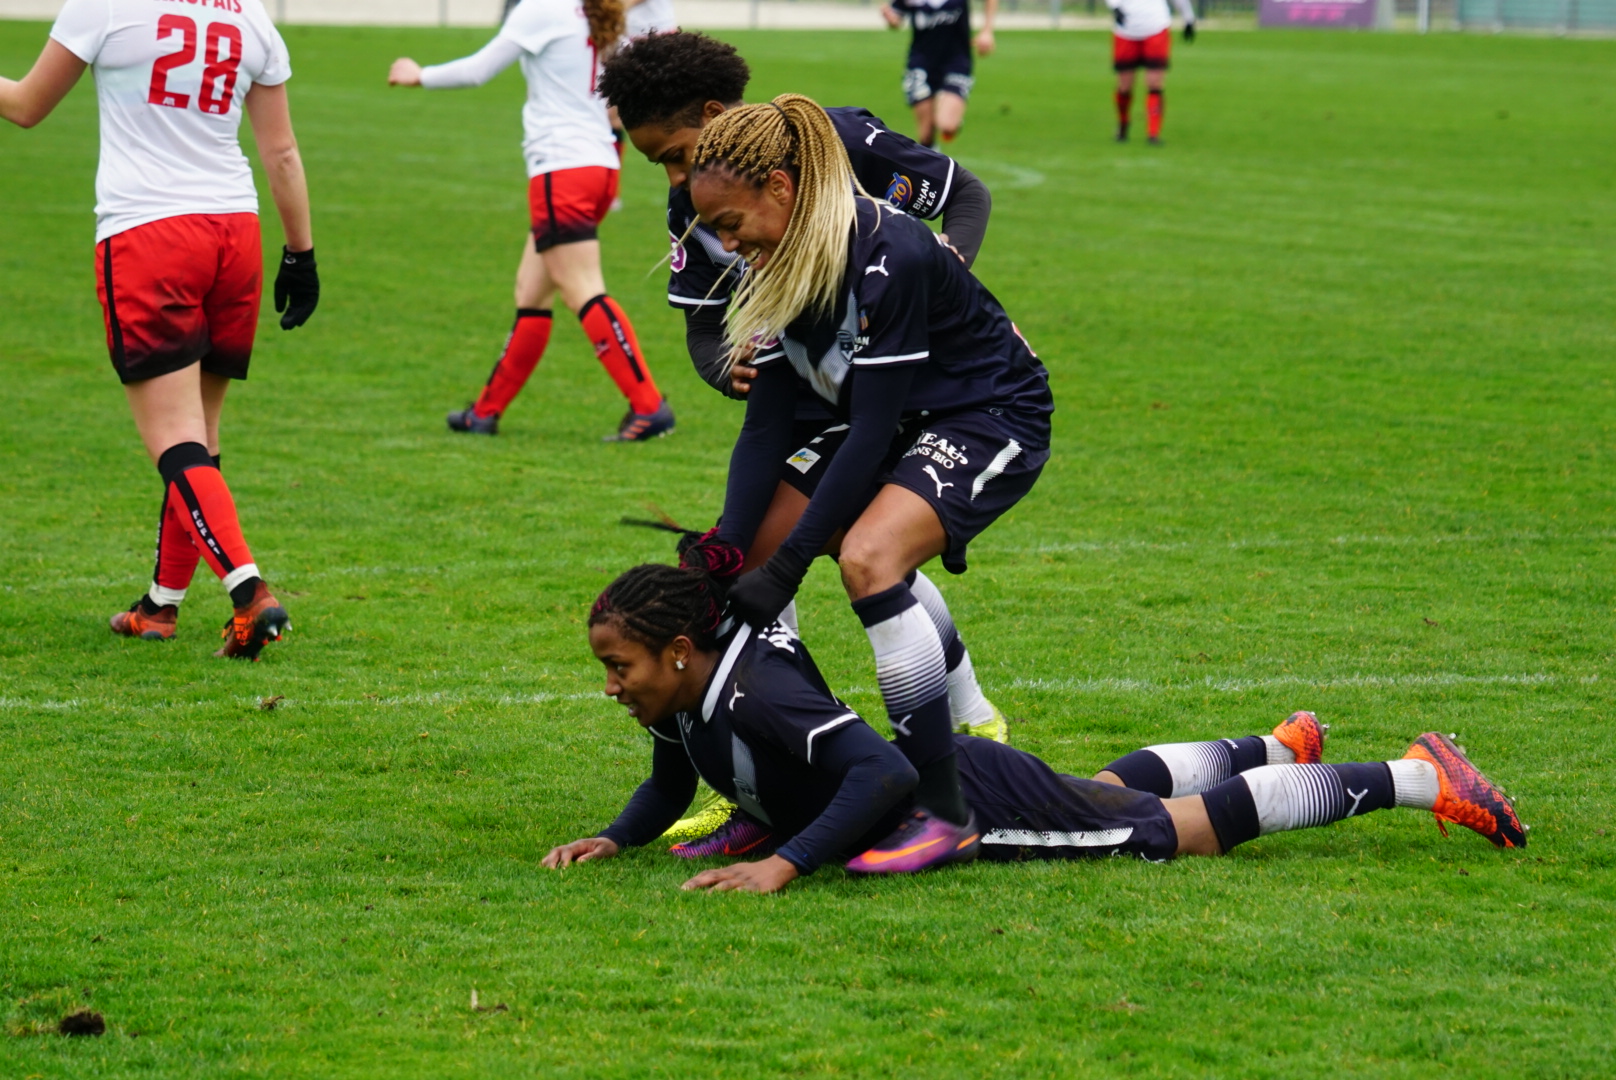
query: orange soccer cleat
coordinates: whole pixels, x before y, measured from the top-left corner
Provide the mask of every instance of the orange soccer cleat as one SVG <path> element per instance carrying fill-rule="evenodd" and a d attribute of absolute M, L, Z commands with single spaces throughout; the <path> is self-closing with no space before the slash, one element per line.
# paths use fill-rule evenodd
<path fill-rule="evenodd" d="M 250 604 L 236 607 L 234 614 L 224 626 L 222 636 L 227 643 L 213 655 L 220 658 L 237 658 L 256 661 L 262 648 L 270 641 L 278 641 L 290 626 L 289 615 L 270 592 L 264 583 L 259 581 Z"/>
<path fill-rule="evenodd" d="M 1330 725 L 1320 723 L 1311 711 L 1297 711 L 1273 729 L 1272 736 L 1294 753 L 1296 764 L 1316 764 L 1321 762 L 1323 746 Z"/>
<path fill-rule="evenodd" d="M 111 631 L 122 636 L 135 637 L 147 640 L 169 640 L 175 636 L 177 629 L 177 606 L 165 605 L 152 614 L 145 613 L 142 609 L 142 601 L 137 601 L 129 610 L 117 613 L 108 621 Z"/>
<path fill-rule="evenodd" d="M 1465 826 L 1477 832 L 1501 848 L 1527 846 L 1526 827 L 1522 825 L 1509 798 L 1471 763 L 1452 737 L 1430 732 L 1418 736 L 1403 758 L 1427 761 L 1436 768 L 1440 790 L 1433 809 L 1440 830 L 1446 835 L 1445 821 Z"/>

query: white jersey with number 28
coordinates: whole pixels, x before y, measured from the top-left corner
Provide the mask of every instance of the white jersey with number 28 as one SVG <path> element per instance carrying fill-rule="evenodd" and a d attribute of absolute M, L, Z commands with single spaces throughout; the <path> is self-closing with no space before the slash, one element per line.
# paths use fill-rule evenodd
<path fill-rule="evenodd" d="M 280 85 L 292 75 L 286 46 L 259 0 L 66 0 L 50 36 L 93 69 L 100 112 L 100 156 L 96 187 L 97 241 L 146 223 L 179 215 L 257 212 L 258 205 L 252 172 L 237 140 L 244 99 L 252 84 Z"/>

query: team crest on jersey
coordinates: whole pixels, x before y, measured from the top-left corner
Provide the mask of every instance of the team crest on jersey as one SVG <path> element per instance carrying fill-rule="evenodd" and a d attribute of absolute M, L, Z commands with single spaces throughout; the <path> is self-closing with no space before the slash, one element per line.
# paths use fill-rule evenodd
<path fill-rule="evenodd" d="M 886 191 L 885 198 L 891 204 L 901 209 L 906 208 L 915 190 L 909 177 L 894 172 L 893 178 Z"/>
<path fill-rule="evenodd" d="M 670 267 L 673 273 L 680 273 L 687 267 L 688 257 L 685 249 L 679 238 L 670 232 L 670 241 L 672 248 L 670 259 Z"/>

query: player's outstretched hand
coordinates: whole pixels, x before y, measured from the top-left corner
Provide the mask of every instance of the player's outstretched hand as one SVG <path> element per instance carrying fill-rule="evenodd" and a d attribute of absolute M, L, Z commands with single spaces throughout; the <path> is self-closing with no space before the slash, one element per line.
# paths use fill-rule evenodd
<path fill-rule="evenodd" d="M 1182 34 L 1184 42 L 1191 43 L 1195 42 L 1196 32 L 1196 23 L 1192 21 L 1186 23 L 1183 28 Z"/>
<path fill-rule="evenodd" d="M 889 5 L 884 5 L 880 8 L 880 13 L 891 29 L 898 29 L 902 24 L 902 17 Z"/>
<path fill-rule="evenodd" d="M 1126 14 L 1121 7 L 1115 7 L 1113 11 L 1114 22 L 1117 27 L 1121 27 L 1125 25 Z"/>
<path fill-rule="evenodd" d="M 553 869 L 560 869 L 577 862 L 610 858 L 619 853 L 620 847 L 613 841 L 603 837 L 593 837 L 574 841 L 568 844 L 553 848 L 541 861 L 541 865 Z"/>
<path fill-rule="evenodd" d="M 993 31 L 985 26 L 977 35 L 975 39 L 975 46 L 979 55 L 983 57 L 991 56 L 997 47 Z"/>
<path fill-rule="evenodd" d="M 302 252 L 293 252 L 283 247 L 281 264 L 274 283 L 274 295 L 275 311 L 283 313 L 280 322 L 282 330 L 290 330 L 305 324 L 318 306 L 320 287 L 314 248 Z"/>
<path fill-rule="evenodd" d="M 756 628 L 761 628 L 775 622 L 786 606 L 792 601 L 808 569 L 809 563 L 788 549 L 780 548 L 763 566 L 741 575 L 728 592 L 729 609 L 743 621 Z"/>
<path fill-rule="evenodd" d="M 744 862 L 702 872 L 684 883 L 683 890 L 730 891 L 744 891 L 767 893 L 777 891 L 800 875 L 791 862 L 777 855 L 755 862 Z"/>
<path fill-rule="evenodd" d="M 411 58 L 404 57 L 395 60 L 390 69 L 388 79 L 388 85 L 414 87 L 421 86 L 422 66 Z"/>

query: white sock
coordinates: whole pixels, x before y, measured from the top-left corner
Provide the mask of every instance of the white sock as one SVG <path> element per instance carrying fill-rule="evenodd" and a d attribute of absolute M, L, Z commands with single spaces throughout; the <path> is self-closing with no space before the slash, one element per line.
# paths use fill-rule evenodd
<path fill-rule="evenodd" d="M 1392 775 L 1396 806 L 1432 810 L 1441 791 L 1436 769 L 1430 762 L 1416 759 L 1402 759 L 1387 762 Z"/>
<path fill-rule="evenodd" d="M 980 688 L 968 653 L 959 637 L 946 603 L 936 586 L 921 570 L 916 570 L 910 589 L 933 622 L 944 645 L 946 655 L 950 641 L 958 645 L 960 659 L 947 675 L 948 696 L 952 725 L 956 731 L 965 731 L 967 725 L 992 721 L 994 708 Z"/>
<path fill-rule="evenodd" d="M 221 581 L 227 594 L 238 585 L 254 577 L 262 577 L 255 563 L 249 563 L 244 565 L 237 567 L 226 575 Z"/>
<path fill-rule="evenodd" d="M 1287 765 L 1296 763 L 1294 752 L 1273 735 L 1263 735 L 1262 737 L 1267 750 L 1267 756 L 1266 765 Z"/>
<path fill-rule="evenodd" d="M 167 606 L 178 606 L 186 596 L 187 589 L 171 589 L 161 586 L 154 582 L 149 589 L 147 594 L 152 603 L 160 607 Z"/>

